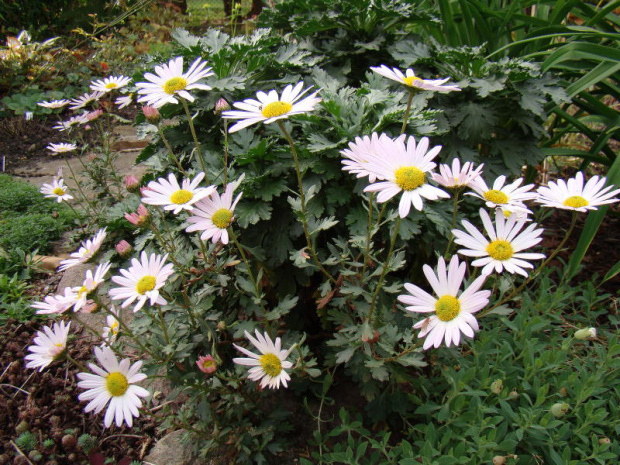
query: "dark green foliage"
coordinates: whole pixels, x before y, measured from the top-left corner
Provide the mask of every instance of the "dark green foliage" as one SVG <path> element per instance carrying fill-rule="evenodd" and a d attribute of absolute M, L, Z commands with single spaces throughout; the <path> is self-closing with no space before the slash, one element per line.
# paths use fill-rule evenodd
<path fill-rule="evenodd" d="M 35 449 L 38 444 L 38 440 L 35 434 L 29 431 L 26 431 L 18 436 L 15 440 L 15 443 L 25 452 L 29 452 Z"/>

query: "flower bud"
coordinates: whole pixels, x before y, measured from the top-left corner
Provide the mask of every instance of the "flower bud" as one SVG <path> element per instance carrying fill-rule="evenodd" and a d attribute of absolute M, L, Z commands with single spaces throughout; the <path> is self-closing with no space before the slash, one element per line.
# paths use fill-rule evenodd
<path fill-rule="evenodd" d="M 81 311 L 81 313 L 91 313 L 97 310 L 98 309 L 98 305 L 96 304 L 94 300 L 89 300 L 82 306 Z"/>
<path fill-rule="evenodd" d="M 490 389 L 493 394 L 500 394 L 503 389 L 503 381 L 500 379 L 496 379 L 491 385 Z"/>
<path fill-rule="evenodd" d="M 86 120 L 90 122 L 95 120 L 100 116 L 103 114 L 103 110 L 99 109 L 98 110 L 92 111 L 86 114 Z"/>
<path fill-rule="evenodd" d="M 226 331 L 227 327 L 227 325 L 225 321 L 219 321 L 217 324 L 217 330 L 221 332 L 224 331 Z"/>
<path fill-rule="evenodd" d="M 139 189 L 139 181 L 135 176 L 131 175 L 127 175 L 124 179 L 125 187 L 129 192 L 137 192 Z"/>
<path fill-rule="evenodd" d="M 565 415 L 570 409 L 570 405 L 566 403 L 557 403 L 552 406 L 550 410 L 554 417 L 559 418 Z"/>
<path fill-rule="evenodd" d="M 606 445 L 611 443 L 611 442 L 610 438 L 606 437 L 601 437 L 598 441 L 599 445 Z"/>
<path fill-rule="evenodd" d="M 492 461 L 493 465 L 505 465 L 507 462 L 507 460 L 505 456 L 495 456 Z"/>
<path fill-rule="evenodd" d="M 568 395 L 568 391 L 566 387 L 561 387 L 559 390 L 559 395 L 562 397 L 567 397 Z"/>
<path fill-rule="evenodd" d="M 199 369 L 206 374 L 211 374 L 216 371 L 217 367 L 217 363 L 215 359 L 210 355 L 205 356 L 200 356 L 196 363 Z"/>
<path fill-rule="evenodd" d="M 574 333 L 574 337 L 577 339 L 582 340 L 588 340 L 596 338 L 597 334 L 597 332 L 596 328 L 592 327 L 588 328 L 584 328 L 579 330 Z"/>
<path fill-rule="evenodd" d="M 141 109 L 148 122 L 152 124 L 157 124 L 161 120 L 161 116 L 157 108 L 156 108 L 152 106 L 145 106 Z"/>
<path fill-rule="evenodd" d="M 215 104 L 214 113 L 217 114 L 221 113 L 223 111 L 230 110 L 231 108 L 229 104 L 224 98 L 220 98 Z"/>
<path fill-rule="evenodd" d="M 519 394 L 517 390 L 515 389 L 513 389 L 508 395 L 507 399 L 510 400 L 511 400 L 515 399 L 519 397 Z"/>
<path fill-rule="evenodd" d="M 125 213 L 125 219 L 131 223 L 139 227 L 145 224 L 149 218 L 150 214 L 147 208 L 141 203 L 138 208 L 136 213 Z"/>
<path fill-rule="evenodd" d="M 115 245 L 115 247 L 117 251 L 121 257 L 126 258 L 131 255 L 132 250 L 132 246 L 126 241 L 125 240 L 121 240 L 120 242 Z"/>

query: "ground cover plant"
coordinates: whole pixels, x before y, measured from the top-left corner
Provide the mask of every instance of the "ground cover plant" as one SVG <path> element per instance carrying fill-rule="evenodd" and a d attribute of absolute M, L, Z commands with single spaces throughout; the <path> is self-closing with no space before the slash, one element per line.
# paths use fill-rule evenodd
<path fill-rule="evenodd" d="M 92 262 L 81 287 L 61 289 L 33 305 L 39 314 L 59 319 L 39 332 L 24 361 L 28 369 L 44 371 L 72 362 L 65 316 L 79 319 L 79 312 L 100 311 L 107 315 L 105 328 L 91 328 L 97 341 L 88 368 L 78 363 L 78 400 L 108 428 L 129 428 L 140 418 L 150 393 L 141 386 L 146 377 L 166 376 L 182 403 L 162 412 L 163 428 L 184 428 L 194 452 L 205 460 L 211 453 L 234 463 L 283 463 L 299 456 L 303 463 L 604 463 L 618 455 L 616 410 L 618 402 L 616 312 L 589 282 L 572 288 L 561 268 L 553 275 L 549 265 L 557 262 L 580 217 L 616 201 L 619 190 L 601 176 L 576 175 L 537 187 L 521 176 L 523 166 L 541 163 L 547 108 L 564 100 L 564 88 L 535 64 L 518 58 L 486 59 L 481 48 L 425 43 L 402 28 L 403 12 L 378 6 L 378 18 L 393 17 L 394 22 L 369 21 L 370 31 L 388 26 L 386 36 L 364 54 L 338 47 L 340 22 L 330 25 L 327 37 L 290 40 L 270 28 L 237 38 L 212 29 L 201 37 L 177 29 L 175 53 L 154 56 L 130 77 L 119 73 L 90 83 L 91 93 L 73 100 L 75 116 L 58 122 L 68 141 L 50 148 L 57 153 L 83 149 L 82 124 L 101 121 L 102 151 L 87 168 L 98 200 L 94 201 L 79 188 L 69 192 L 61 175 L 41 191 L 61 202 L 81 201 L 90 232 L 60 270 Z M 115 178 L 105 140 L 113 108 L 139 104 L 138 128 L 154 140 L 137 159 L 151 168 L 144 178 Z M 313 438 L 309 445 L 294 441 L 302 430 Z M 132 325 L 124 323 L 123 312 L 134 312 Z"/>

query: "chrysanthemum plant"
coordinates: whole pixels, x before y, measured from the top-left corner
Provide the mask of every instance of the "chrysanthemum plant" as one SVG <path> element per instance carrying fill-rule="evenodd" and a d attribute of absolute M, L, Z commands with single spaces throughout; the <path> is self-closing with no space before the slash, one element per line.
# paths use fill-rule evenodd
<path fill-rule="evenodd" d="M 369 402 L 399 390 L 399 384 L 420 375 L 419 368 L 428 364 L 428 350 L 459 350 L 494 320 L 488 316 L 516 309 L 515 299 L 563 247 L 581 211 L 616 201 L 617 192 L 600 178 L 585 181 L 581 176 L 536 190 L 533 185 L 483 173 L 483 166 L 454 158 L 440 165 L 442 147 L 433 142 L 435 112 L 427 107 L 423 94 L 460 92 L 459 84 L 442 76 L 419 76 L 413 71 L 384 66 L 369 69 L 360 88 L 346 87 L 319 68 L 299 81 L 283 63 L 258 53 L 256 60 L 281 72 L 280 84 L 251 90 L 240 85 L 251 81 L 235 74 L 236 63 L 223 47 L 206 60 L 176 58 L 137 79 L 137 102 L 150 104 L 143 111 L 143 128 L 159 137 L 138 159 L 151 165 L 152 173 L 127 185 L 132 189 L 108 216 L 108 228 L 84 244 L 63 267 L 93 260 L 114 234 L 119 237 L 130 223 L 136 234 L 121 237 L 133 243 L 134 257 L 126 245 L 117 247 L 123 258 L 104 253 L 115 265 L 103 264 L 78 288 L 68 288 L 36 305 L 40 312 L 76 315 L 70 310 L 98 308 L 109 315 L 105 329 L 92 328 L 105 348 L 95 351 L 99 364 L 79 376 L 87 411 L 101 412 L 106 406 L 105 425 L 132 425 L 146 394 L 136 383 L 143 381 L 140 363 L 132 365 L 124 354 L 130 346 L 139 349 L 147 375 L 166 375 L 185 400 L 163 420 L 165 425 L 184 428 L 206 441 L 194 443 L 204 453 L 216 444 L 234 444 L 238 462 L 258 460 L 280 448 L 276 433 L 289 429 L 278 404 L 311 399 L 334 381 L 342 389 L 353 389 Z M 533 212 L 536 205 L 573 210 L 573 222 L 556 250 L 541 250 L 543 232 Z M 51 347 L 40 364 L 53 362 L 59 350 Z M 131 326 L 123 321 L 122 312 L 135 314 Z M 200 44 L 189 36 L 181 37 L 191 48 Z M 176 123 L 161 118 L 176 115 Z M 247 72 L 257 64 L 245 63 Z"/>

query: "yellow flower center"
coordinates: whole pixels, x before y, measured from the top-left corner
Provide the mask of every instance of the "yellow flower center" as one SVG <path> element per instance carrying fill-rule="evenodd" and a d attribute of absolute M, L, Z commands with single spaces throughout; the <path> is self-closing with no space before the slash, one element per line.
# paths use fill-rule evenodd
<path fill-rule="evenodd" d="M 504 193 L 498 190 L 490 190 L 485 193 L 484 194 L 484 198 L 489 201 L 495 204 L 504 204 L 508 202 L 508 196 Z"/>
<path fill-rule="evenodd" d="M 514 255 L 514 250 L 512 246 L 508 241 L 497 239 L 487 245 L 486 250 L 490 257 L 496 260 L 503 261 L 510 259 Z"/>
<path fill-rule="evenodd" d="M 227 228 L 230 224 L 232 220 L 233 214 L 231 210 L 225 209 L 218 209 L 212 216 L 212 221 L 214 225 L 221 229 Z"/>
<path fill-rule="evenodd" d="M 423 80 L 419 78 L 414 76 L 410 76 L 408 77 L 404 77 L 403 80 L 406 85 L 412 87 L 414 86 L 414 82 L 418 81 L 422 81 Z"/>
<path fill-rule="evenodd" d="M 178 91 L 183 90 L 187 87 L 187 80 L 182 77 L 175 77 L 170 79 L 164 84 L 163 88 L 164 92 L 171 95 Z"/>
<path fill-rule="evenodd" d="M 56 187 L 52 192 L 56 195 L 58 196 L 62 196 L 65 195 L 66 191 L 60 187 Z"/>
<path fill-rule="evenodd" d="M 118 84 L 114 82 L 110 82 L 104 87 L 107 89 L 113 89 L 118 87 Z"/>
<path fill-rule="evenodd" d="M 171 196 L 169 200 L 173 203 L 179 205 L 184 204 L 190 201 L 193 197 L 193 193 L 189 191 L 182 189 L 175 191 Z"/>
<path fill-rule="evenodd" d="M 589 202 L 584 198 L 580 196 L 573 196 L 566 199 L 563 203 L 563 205 L 568 207 L 575 208 L 579 208 L 590 205 L 589 204 Z"/>
<path fill-rule="evenodd" d="M 279 375 L 282 371 L 282 367 L 281 360 L 274 354 L 269 353 L 261 356 L 258 360 L 262 368 L 265 373 L 273 378 Z"/>
<path fill-rule="evenodd" d="M 401 167 L 396 170 L 395 173 L 396 184 L 402 189 L 406 191 L 410 191 L 415 189 L 419 187 L 425 183 L 426 178 L 426 174 L 418 168 L 414 167 Z"/>
<path fill-rule="evenodd" d="M 109 328 L 111 333 L 114 335 L 118 334 L 119 330 L 119 325 L 118 321 L 115 321 L 115 322 L 111 324 Z"/>
<path fill-rule="evenodd" d="M 278 101 L 267 104 L 262 110 L 262 115 L 266 118 L 271 118 L 275 117 L 280 116 L 289 112 L 290 112 L 293 107 L 291 103 L 281 101 Z"/>
<path fill-rule="evenodd" d="M 124 395 L 127 390 L 129 386 L 127 378 L 123 374 L 119 372 L 111 372 L 106 378 L 106 386 L 109 393 L 113 396 L 120 396 Z"/>
<path fill-rule="evenodd" d="M 88 294 L 89 291 L 88 291 L 87 287 L 83 285 L 78 291 L 78 298 L 82 298 L 80 297 L 84 294 Z"/>
<path fill-rule="evenodd" d="M 458 299 L 453 296 L 449 295 L 444 295 L 437 300 L 435 304 L 435 312 L 437 316 L 440 320 L 445 322 L 450 321 L 457 317 L 460 312 L 460 303 Z"/>
<path fill-rule="evenodd" d="M 49 353 L 53 358 L 55 360 L 59 358 L 60 354 L 64 351 L 65 347 L 64 347 L 63 343 L 55 343 L 53 347 L 50 348 Z"/>
<path fill-rule="evenodd" d="M 139 294 L 144 295 L 148 291 L 154 290 L 156 283 L 156 278 L 151 275 L 144 275 L 138 282 L 136 286 L 136 290 Z"/>

